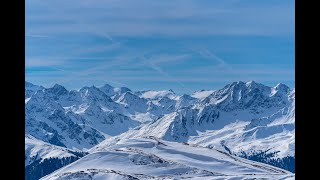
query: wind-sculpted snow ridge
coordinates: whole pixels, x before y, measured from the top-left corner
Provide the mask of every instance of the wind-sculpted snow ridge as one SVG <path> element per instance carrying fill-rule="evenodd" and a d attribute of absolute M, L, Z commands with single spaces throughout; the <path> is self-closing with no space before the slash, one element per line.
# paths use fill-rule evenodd
<path fill-rule="evenodd" d="M 166 141 L 192 144 L 209 149 L 214 149 L 228 154 L 271 164 L 294 172 L 295 142 L 295 89 L 291 90 L 288 86 L 280 83 L 273 88 L 253 81 L 245 82 L 238 81 L 227 85 L 217 90 L 205 90 L 194 92 L 191 96 L 186 94 L 181 95 L 175 94 L 172 90 L 156 91 L 151 90 L 134 92 L 126 87 L 117 88 L 107 85 L 98 88 L 94 86 L 84 87 L 79 90 L 68 90 L 59 84 L 49 88 L 30 84 L 26 82 L 26 91 L 28 95 L 25 102 L 26 108 L 26 133 L 42 141 L 58 146 L 83 151 L 100 146 L 108 147 L 119 139 L 123 139 L 128 143 L 133 139 L 145 138 L 151 136 Z M 122 171 L 114 170 L 114 172 L 107 169 L 106 174 L 111 177 L 116 176 L 127 178 Z M 93 176 L 97 170 L 84 171 L 87 176 Z"/>
<path fill-rule="evenodd" d="M 43 180 L 64 179 L 235 179 L 233 178 L 241 179 L 254 178 L 261 179 L 265 178 L 270 179 L 294 179 L 294 174 L 284 170 L 268 165 L 244 159 L 216 150 L 196 146 L 185 143 L 171 142 L 158 139 L 154 137 L 148 137 L 144 138 L 120 139 L 116 142 L 112 142 L 107 146 L 99 145 L 90 150 L 90 154 L 73 163 L 62 168 L 49 175 L 42 178 Z"/>

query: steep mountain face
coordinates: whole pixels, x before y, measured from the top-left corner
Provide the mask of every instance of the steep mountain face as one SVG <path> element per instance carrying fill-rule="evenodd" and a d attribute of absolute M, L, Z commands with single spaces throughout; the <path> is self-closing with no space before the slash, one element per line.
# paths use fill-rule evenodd
<path fill-rule="evenodd" d="M 133 127 L 139 124 L 123 114 L 122 106 L 114 101 L 96 87 L 85 87 L 77 91 L 69 91 L 60 85 L 55 85 L 51 88 L 45 89 L 37 91 L 26 103 L 26 132 L 46 142 L 65 147 L 78 149 L 89 148 L 99 143 L 107 137 L 117 135 L 126 131 L 131 127 Z"/>
<path fill-rule="evenodd" d="M 42 86 L 30 85 L 26 89 L 33 89 L 31 95 L 26 97 L 26 133 L 40 140 L 57 146 L 86 151 L 91 148 L 90 153 L 97 152 L 93 149 L 104 149 L 115 145 L 118 141 L 123 139 L 123 146 L 129 146 L 131 139 L 143 139 L 152 137 L 169 142 L 186 143 L 190 145 L 211 149 L 234 156 L 241 157 L 273 165 L 294 172 L 295 128 L 295 91 L 281 83 L 272 88 L 253 81 L 245 82 L 240 81 L 229 84 L 218 90 L 198 91 L 191 95 L 176 95 L 172 90 L 162 91 L 143 91 L 133 92 L 126 87 L 116 88 L 108 85 L 98 88 L 94 86 L 69 91 L 59 84 L 49 88 L 36 88 Z M 137 176 L 129 172 L 110 173 L 109 170 L 103 169 L 107 176 L 136 177 Z M 100 170 L 93 171 L 86 169 L 84 175 L 100 174 Z M 71 172 L 71 176 L 78 176 L 80 172 Z M 68 176 L 59 174 L 52 179 Z M 154 173 L 145 177 L 158 177 Z"/>
<path fill-rule="evenodd" d="M 127 92 L 131 92 L 131 90 L 129 88 L 125 87 L 116 88 L 107 84 L 105 84 L 105 85 L 99 88 L 99 89 L 103 92 L 108 96 L 112 98 L 113 100 L 117 100 L 121 95 Z"/>
<path fill-rule="evenodd" d="M 259 152 L 263 153 L 267 153 L 264 162 L 270 162 L 275 160 L 280 161 L 287 158 L 294 158 L 295 132 L 295 104 L 294 100 L 295 94 L 295 90 L 291 91 L 287 86 L 280 84 L 274 87 L 269 87 L 253 82 L 244 83 L 242 82 L 236 82 L 226 86 L 222 89 L 214 92 L 206 98 L 193 104 L 179 108 L 173 112 L 165 115 L 158 119 L 150 123 L 120 135 L 119 138 L 131 138 L 152 136 L 169 141 L 186 142 L 200 145 L 204 147 L 213 148 L 229 153 L 245 157 L 250 157 Z M 286 169 L 287 165 L 278 165 Z M 293 168 L 288 170 L 294 171 Z M 293 163 L 290 159 L 290 163 Z"/>
<path fill-rule="evenodd" d="M 189 107 L 185 107 L 166 115 L 159 119 L 148 124 L 143 126 L 137 130 L 129 131 L 125 133 L 120 137 L 126 136 L 141 137 L 150 136 L 154 136 L 166 140 L 182 142 L 186 142 L 190 136 L 197 135 L 197 131 L 201 130 L 205 130 L 212 129 L 215 118 L 219 117 L 219 111 L 213 111 L 209 108 L 205 108 L 200 110 Z"/>
<path fill-rule="evenodd" d="M 198 99 L 186 94 L 183 94 L 183 95 L 176 98 L 176 102 L 177 100 L 175 107 L 177 109 L 187 107 L 197 103 L 198 101 Z"/>
<path fill-rule="evenodd" d="M 137 112 L 146 113 L 148 108 L 148 100 L 144 99 L 145 98 L 140 98 L 140 97 L 130 92 L 125 92 L 127 93 L 122 94 L 117 101 L 118 102 L 124 105 L 125 108 L 131 113 Z"/>
<path fill-rule="evenodd" d="M 99 88 L 102 92 L 103 92 L 108 96 L 110 97 L 116 94 L 115 89 L 114 87 L 109 85 L 110 84 L 105 84 L 105 85 Z"/>
<path fill-rule="evenodd" d="M 154 135 L 160 138 L 170 138 L 166 135 L 172 134 L 171 139 L 176 140 L 183 139 L 183 141 L 190 136 L 195 135 L 195 131 L 219 130 L 232 123 L 241 122 L 250 123 L 245 130 L 249 127 L 253 128 L 252 124 L 258 121 L 261 124 L 265 119 L 269 119 L 268 123 L 277 121 L 281 118 L 286 120 L 290 117 L 286 117 L 287 111 L 294 112 L 294 101 L 289 97 L 290 93 L 290 89 L 284 85 L 277 85 L 276 87 L 272 88 L 253 82 L 244 83 L 242 82 L 237 82 L 226 86 L 222 89 L 214 92 L 200 102 L 189 96 L 182 95 L 176 103 L 171 102 L 170 106 L 175 105 L 179 108 L 172 113 L 165 115 L 158 120 L 141 128 L 142 129 L 149 129 L 148 132 L 151 132 L 150 129 L 158 129 L 164 128 L 169 133 L 155 133 Z M 185 105 L 180 105 L 181 99 L 186 101 Z M 294 124 L 294 114 L 291 113 L 291 118 Z M 172 133 L 185 132 L 177 136 Z M 166 103 L 170 102 L 169 97 Z M 265 126 L 269 124 L 264 123 Z"/>
<path fill-rule="evenodd" d="M 80 116 L 73 115 L 73 112 L 66 113 L 64 108 L 51 97 L 46 95 L 45 91 L 37 91 L 32 97 L 25 105 L 26 113 L 26 133 L 27 133 L 39 139 L 52 144 L 64 147 L 75 148 L 79 149 L 92 147 L 100 142 L 104 139 L 103 135 L 95 129 L 76 123 L 70 116 L 70 115 L 75 118 Z"/>
<path fill-rule="evenodd" d="M 257 113 L 255 114 L 263 113 L 267 110 L 269 114 L 271 109 L 273 112 L 287 105 L 288 103 L 288 94 L 290 91 L 289 87 L 282 84 L 280 84 L 273 88 L 265 86 L 256 82 L 252 81 L 246 83 L 239 81 L 241 82 L 235 82 L 226 86 L 219 90 L 214 92 L 209 96 L 202 101 L 202 104 L 215 104 L 218 108 L 228 112 L 236 110 L 248 110 L 252 113 Z"/>
<path fill-rule="evenodd" d="M 27 99 L 31 97 L 36 91 L 44 89 L 44 87 L 36 85 L 33 84 L 29 82 L 25 82 L 25 99 Z"/>

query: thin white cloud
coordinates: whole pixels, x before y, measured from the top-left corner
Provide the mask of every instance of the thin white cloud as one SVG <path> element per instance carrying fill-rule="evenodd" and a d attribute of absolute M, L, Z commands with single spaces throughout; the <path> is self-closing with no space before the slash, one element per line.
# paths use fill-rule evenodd
<path fill-rule="evenodd" d="M 150 60 L 144 56 L 142 56 L 142 63 L 150 67 L 156 71 L 161 75 L 161 79 L 168 82 L 172 81 L 178 84 L 178 86 L 180 86 L 182 90 L 191 92 L 189 91 L 192 91 L 184 85 L 181 81 L 177 80 L 177 78 L 164 71 L 163 70 L 157 63 L 154 63 L 152 59 Z M 178 58 L 168 58 L 168 56 L 167 55 L 166 60 L 171 59 L 171 60 L 174 59 L 176 60 Z M 159 62 L 159 60 L 158 59 L 158 64 Z M 160 62 L 164 62 L 162 61 L 160 61 Z M 184 57 L 186 56 L 181 56 Z M 178 59 L 180 59 L 179 57 Z"/>
<path fill-rule="evenodd" d="M 137 81 L 142 82 L 140 81 L 166 83 L 171 82 L 176 83 L 177 81 L 182 84 L 183 84 L 183 89 L 187 89 L 187 87 L 184 83 L 198 83 L 196 84 L 208 83 L 225 82 L 240 81 L 238 80 L 245 81 L 253 80 L 258 81 L 270 81 L 277 82 L 292 81 L 292 75 L 272 76 L 254 76 L 254 77 L 243 74 L 242 76 L 236 75 L 227 76 L 219 74 L 221 75 L 210 76 L 210 78 L 206 77 L 201 77 L 197 76 L 193 77 L 180 77 L 164 79 L 162 76 L 156 76 L 152 77 L 144 76 L 118 76 L 114 78 L 114 80 L 125 81 Z"/>
<path fill-rule="evenodd" d="M 259 79 L 292 80 L 292 72 L 279 68 L 275 70 L 267 69 L 263 67 L 253 68 L 238 67 L 228 63 L 224 58 L 205 47 L 196 50 L 201 56 L 212 61 L 212 66 L 188 69 L 179 69 L 175 72 L 166 72 L 165 66 L 169 63 L 184 63 L 191 55 L 187 53 L 165 54 L 154 54 L 149 58 L 144 59 L 140 56 L 154 47 L 147 50 L 137 48 L 133 45 L 129 47 L 117 40 L 118 36 L 133 37 L 149 36 L 192 37 L 219 35 L 264 35 L 273 36 L 293 34 L 294 30 L 294 16 L 292 16 L 292 7 L 276 6 L 270 6 L 267 2 L 265 7 L 257 7 L 253 5 L 249 7 L 238 7 L 238 1 L 207 1 L 203 3 L 193 0 L 150 1 L 146 0 L 133 1 L 111 0 L 102 1 L 94 0 L 89 1 L 83 0 L 77 1 L 73 0 L 67 1 L 57 0 L 45 1 L 34 0 L 27 1 L 26 26 L 27 34 L 24 36 L 37 38 L 58 37 L 62 35 L 82 35 L 93 34 L 103 38 L 107 45 L 97 46 L 96 45 L 76 48 L 74 52 L 67 52 L 65 57 L 58 57 L 62 54 L 41 58 L 27 58 L 26 67 L 52 67 L 60 72 L 47 79 L 54 80 L 54 76 L 61 82 L 69 82 L 78 81 L 78 79 L 106 81 L 117 83 L 125 83 L 131 80 L 142 80 L 158 82 L 175 82 L 179 87 L 186 88 L 186 83 L 191 82 L 199 82 L 199 83 L 243 79 L 255 77 Z M 112 51 L 116 49 L 123 52 L 123 57 L 91 57 L 86 54 Z M 79 60 L 83 59 L 102 60 L 93 63 L 94 67 L 85 62 L 80 64 L 69 59 Z M 141 73 L 132 70 L 133 66 L 145 70 Z M 42 76 L 41 71 L 31 76 Z M 228 74 L 217 74 L 228 70 Z M 182 76 L 186 73 L 193 76 Z M 78 65 L 83 67 L 71 68 Z M 146 71 L 150 74 L 150 76 L 146 76 Z M 124 67 L 129 70 L 120 69 Z M 70 44 L 62 44 L 67 46 Z"/>
<path fill-rule="evenodd" d="M 42 13 L 33 13 L 32 9 L 35 3 L 30 5 L 26 15 L 27 24 L 36 24 L 36 26 L 27 26 L 28 31 L 32 33 L 47 34 L 74 32 L 93 31 L 101 33 L 106 33 L 106 37 L 110 35 L 129 36 L 138 36 L 155 35 L 159 34 L 169 36 L 197 36 L 220 35 L 283 35 L 294 34 L 294 5 L 287 3 L 278 3 L 276 7 L 271 4 L 265 3 L 264 6 L 255 6 L 250 8 L 238 7 L 237 1 L 230 2 L 224 1 L 206 1 L 204 4 L 197 1 L 181 1 L 177 0 L 163 1 L 98 1 L 90 2 L 82 0 L 78 1 L 57 1 L 49 1 L 41 2 L 42 6 L 33 8 L 42 8 L 50 10 Z"/>
<path fill-rule="evenodd" d="M 105 45 L 92 46 L 88 48 L 84 48 L 79 50 L 77 50 L 77 55 L 79 55 L 81 57 L 80 55 L 85 55 L 89 53 L 93 53 L 106 52 L 111 51 L 116 49 L 121 48 L 121 47 L 120 43 L 111 43 L 113 44 Z"/>
<path fill-rule="evenodd" d="M 189 58 L 191 58 L 191 54 L 155 54 L 157 55 L 152 55 L 149 61 L 156 65 L 166 63 L 171 63 L 182 62 L 188 59 Z"/>
<path fill-rule="evenodd" d="M 198 53 L 200 55 L 204 58 L 211 60 L 216 63 L 214 65 L 216 70 L 226 70 L 231 71 L 232 69 L 232 67 L 226 61 L 219 57 L 214 53 L 208 49 L 206 48 L 187 48 L 194 52 Z"/>
<path fill-rule="evenodd" d="M 26 58 L 25 63 L 26 67 L 48 67 L 52 66 L 59 65 L 63 64 L 63 61 L 60 59 L 48 59 L 42 58 L 44 59 L 40 58 Z"/>
<path fill-rule="evenodd" d="M 47 35 L 33 34 L 26 34 L 25 37 L 34 38 L 49 38 L 51 37 Z"/>

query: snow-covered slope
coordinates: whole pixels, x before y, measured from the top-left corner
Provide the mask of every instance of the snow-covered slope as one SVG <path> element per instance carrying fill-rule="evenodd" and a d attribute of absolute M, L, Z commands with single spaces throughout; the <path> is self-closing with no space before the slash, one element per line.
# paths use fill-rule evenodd
<path fill-rule="evenodd" d="M 291 91 L 287 86 L 280 84 L 275 87 L 269 87 L 253 82 L 244 83 L 242 82 L 235 82 L 215 92 L 200 102 L 179 108 L 172 113 L 166 114 L 162 117 L 147 124 L 129 131 L 119 136 L 119 138 L 124 139 L 152 136 L 165 140 L 191 143 L 210 148 L 215 148 L 228 153 L 246 157 L 255 155 L 257 152 L 266 153 L 266 158 L 260 161 L 266 162 L 275 160 L 285 164 L 282 160 L 288 158 L 294 158 L 295 144 L 295 114 L 294 91 Z M 290 165 L 290 170 L 294 171 L 294 166 Z M 284 168 L 287 165 L 278 165 Z"/>
<path fill-rule="evenodd" d="M 100 145 L 91 150 L 91 154 L 67 166 L 60 169 L 49 175 L 42 178 L 48 180 L 61 179 L 241 179 L 254 178 L 261 179 L 265 178 L 270 179 L 294 179 L 294 174 L 284 170 L 268 165 L 251 161 L 224 153 L 224 152 L 181 143 L 160 140 L 153 137 L 148 138 L 128 139 L 119 139 L 114 142 L 110 142 L 108 146 Z"/>
<path fill-rule="evenodd" d="M 73 151 L 73 150 L 50 144 L 37 139 L 31 135 L 25 134 L 25 168 L 26 170 L 25 175 L 25 179 L 38 179 L 54 171 L 55 170 L 60 168 L 77 160 L 88 153 Z"/>
<path fill-rule="evenodd" d="M 207 97 L 214 92 L 216 91 L 214 90 L 202 90 L 194 92 L 191 96 L 198 99 L 203 99 Z"/>
<path fill-rule="evenodd" d="M 37 139 L 35 137 L 26 134 L 25 137 L 25 166 L 27 166 L 31 164 L 36 161 L 40 160 L 40 162 L 42 162 L 46 159 L 52 158 L 56 158 L 60 159 L 68 157 L 78 157 L 79 152 L 74 151 L 69 149 L 47 143 Z"/>
<path fill-rule="evenodd" d="M 114 146 L 111 142 L 116 142 L 120 139 L 130 144 L 130 140 L 153 137 L 166 141 L 193 144 L 210 149 L 214 149 L 231 155 L 271 164 L 294 172 L 295 144 L 295 91 L 281 83 L 272 88 L 253 81 L 245 82 L 237 81 L 217 90 L 198 91 L 190 95 L 177 95 L 172 90 L 156 91 L 143 91 L 133 92 L 126 87 L 116 88 L 108 85 L 98 88 L 94 86 L 69 91 L 59 84 L 49 88 L 37 88 L 38 86 L 28 84 L 28 88 L 33 90 L 32 96 L 26 96 L 26 133 L 42 141 L 59 146 L 85 151 L 91 148 Z M 117 174 L 107 172 L 110 177 Z M 94 173 L 89 170 L 88 173 Z"/>
<path fill-rule="evenodd" d="M 174 91 L 170 89 L 170 90 L 155 91 L 151 90 L 145 91 L 139 91 L 134 93 L 143 98 L 155 100 L 158 99 L 165 97 L 167 97 L 171 99 L 175 98 L 177 96 L 174 92 Z"/>
<path fill-rule="evenodd" d="M 140 98 L 140 97 L 130 92 L 125 92 L 127 93 L 122 94 L 117 101 L 118 103 L 123 104 L 126 109 L 131 113 L 138 112 L 142 113 L 146 113 L 148 109 L 148 100 L 144 99 L 145 98 Z"/>
<path fill-rule="evenodd" d="M 202 132 L 188 139 L 188 141 L 206 146 L 215 147 L 222 147 L 233 153 L 238 154 L 242 153 L 251 154 L 257 151 L 264 152 L 275 153 L 273 159 L 277 158 L 294 157 L 295 143 L 295 91 L 281 83 L 274 87 L 268 87 L 252 81 L 245 83 L 239 82 L 228 85 L 222 89 L 215 92 L 202 101 L 202 104 L 214 104 L 220 113 L 218 120 L 212 126 L 219 126 L 212 131 Z"/>
<path fill-rule="evenodd" d="M 176 99 L 176 103 L 175 108 L 178 109 L 190 106 L 192 106 L 192 105 L 197 103 L 198 101 L 198 99 L 186 94 L 184 94 L 182 95 L 177 97 Z"/>

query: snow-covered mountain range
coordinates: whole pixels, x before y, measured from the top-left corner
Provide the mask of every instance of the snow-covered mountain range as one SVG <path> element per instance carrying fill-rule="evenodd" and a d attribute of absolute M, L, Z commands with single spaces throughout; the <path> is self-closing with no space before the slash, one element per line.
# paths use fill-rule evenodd
<path fill-rule="evenodd" d="M 43 87 L 26 82 L 25 96 L 26 120 L 26 166 L 36 160 L 49 158 L 74 157 L 80 159 L 43 179 L 60 179 L 74 177 L 100 176 L 121 179 L 132 177 L 143 179 L 163 177 L 167 178 L 184 178 L 186 174 L 198 178 L 210 176 L 211 179 L 225 177 L 231 178 L 237 176 L 245 178 L 250 174 L 276 178 L 293 177 L 288 171 L 294 172 L 295 144 L 295 90 L 281 83 L 274 87 L 270 87 L 253 81 L 245 82 L 238 81 L 227 85 L 221 89 L 197 91 L 190 95 L 185 94 L 179 95 L 170 90 L 156 91 L 152 90 L 142 91 L 133 91 L 125 87 L 116 88 L 107 84 L 101 87 L 84 87 L 79 90 L 68 90 L 57 84 L 50 88 Z M 222 160 L 220 169 L 212 169 L 190 163 L 186 156 L 207 165 L 205 158 L 230 158 Z M 141 170 L 143 175 L 137 175 L 134 171 L 137 159 L 147 163 Z M 222 163 L 234 163 L 233 160 L 238 162 L 234 166 L 234 174 L 230 171 L 223 171 Z M 122 162 L 106 164 L 97 169 L 98 165 L 113 158 L 123 158 Z M 266 171 L 266 167 L 277 169 L 271 165 L 286 169 L 281 172 Z M 123 172 L 119 170 L 131 165 L 127 161 L 133 162 L 132 171 Z M 158 146 L 150 145 L 156 140 L 164 143 L 161 151 Z M 198 159 L 201 154 L 199 149 L 205 149 L 208 156 Z M 91 166 L 85 166 L 96 158 L 101 159 Z M 193 151 L 196 155 L 187 156 L 185 151 Z M 187 148 L 178 152 L 172 152 L 176 148 Z M 249 160 L 259 161 L 270 165 L 261 164 Z M 161 170 L 153 169 L 162 166 Z M 197 148 L 198 153 L 191 148 Z M 164 163 L 158 163 L 159 158 Z M 86 153 L 90 154 L 81 158 Z M 79 155 L 71 155 L 75 152 Z"/>

